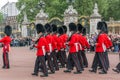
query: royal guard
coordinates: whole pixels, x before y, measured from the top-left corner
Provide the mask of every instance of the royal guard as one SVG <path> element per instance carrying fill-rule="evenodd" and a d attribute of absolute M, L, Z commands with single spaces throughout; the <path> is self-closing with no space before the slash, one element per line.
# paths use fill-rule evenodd
<path fill-rule="evenodd" d="M 102 22 L 104 27 L 103 31 L 104 39 L 105 39 L 106 51 L 104 53 L 104 57 L 106 64 L 106 68 L 108 71 L 109 66 L 110 68 L 109 64 L 108 51 L 107 53 L 108 49 L 112 48 L 112 42 L 108 35 L 108 30 L 106 22 Z M 101 65 L 99 63 L 99 69 L 103 69 Z"/>
<path fill-rule="evenodd" d="M 64 70 L 65 73 L 71 72 L 71 70 L 73 70 L 74 65 L 76 68 L 76 72 L 74 72 L 74 74 L 78 74 L 82 73 L 82 69 L 80 65 L 80 64 L 77 53 L 78 51 L 78 35 L 76 34 L 77 28 L 75 24 L 74 23 L 70 23 L 69 26 L 70 34 L 71 34 L 69 38 L 67 43 L 65 44 L 68 44 L 69 47 L 69 51 L 67 65 L 67 70 Z"/>
<path fill-rule="evenodd" d="M 98 65 L 100 65 L 102 68 L 101 72 L 98 73 L 101 74 L 107 74 L 107 69 L 108 71 L 106 64 L 105 56 L 104 55 L 105 50 L 106 52 L 107 46 L 106 42 L 107 42 L 106 38 L 104 34 L 105 28 L 105 26 L 103 22 L 98 22 L 97 27 L 98 33 L 99 33 L 97 38 L 96 41 L 95 45 L 96 44 L 95 54 L 92 66 L 92 69 L 88 71 L 93 72 L 95 72 L 96 73 Z"/>
<path fill-rule="evenodd" d="M 57 56 L 58 52 L 57 47 L 57 38 L 58 40 L 57 31 L 57 25 L 53 24 L 52 25 L 52 35 L 53 39 L 52 44 L 53 52 L 52 53 L 53 63 L 56 71 L 60 70 L 59 69 L 58 63 L 57 60 Z"/>
<path fill-rule="evenodd" d="M 84 38 L 81 33 L 83 28 L 84 27 L 80 24 L 77 24 L 77 28 L 78 28 L 77 32 L 78 36 L 78 50 L 79 50 L 77 54 L 78 54 L 78 58 L 80 63 L 80 65 L 82 69 L 83 71 L 84 69 L 84 67 L 82 55 L 82 48 L 86 47 L 85 46 L 85 43 Z"/>
<path fill-rule="evenodd" d="M 64 30 L 62 27 L 59 27 L 58 30 L 58 38 L 57 42 L 58 52 L 58 57 L 59 61 L 61 64 L 61 66 L 59 67 L 64 68 L 65 67 L 64 54 L 64 47 L 63 49 L 64 45 L 63 46 L 64 42 L 64 39 L 63 41 L 64 38 L 63 39 Z"/>
<path fill-rule="evenodd" d="M 46 44 L 46 40 L 43 33 L 45 32 L 45 30 L 42 24 L 37 24 L 36 27 L 37 33 L 39 37 L 37 41 L 38 41 L 37 44 L 34 45 L 35 48 L 37 48 L 37 51 L 36 55 L 37 57 L 35 62 L 34 73 L 31 74 L 37 76 L 38 76 L 39 68 L 40 66 L 42 69 L 43 75 L 39 75 L 42 77 L 47 77 L 48 76 L 48 72 L 45 60 L 45 56 L 46 52 L 45 48 L 47 43 Z"/>
<path fill-rule="evenodd" d="M 51 74 L 55 73 L 53 62 L 52 57 L 53 47 L 52 46 L 53 40 L 52 33 L 52 29 L 51 25 L 47 23 L 44 27 L 45 27 L 46 31 L 46 35 L 45 38 L 47 42 L 46 48 L 46 52 L 47 58 L 48 66 L 51 72 L 48 73 Z"/>
<path fill-rule="evenodd" d="M 85 46 L 82 48 L 82 55 L 84 67 L 88 67 L 88 62 L 85 51 L 85 48 L 89 49 L 90 47 L 90 46 L 87 40 L 86 35 L 86 28 L 83 28 L 82 31 L 83 38 Z"/>
<path fill-rule="evenodd" d="M 108 35 L 108 28 L 106 22 L 103 22 L 105 29 L 104 28 L 104 33 L 103 33 L 105 37 L 106 41 L 106 47 L 107 49 L 104 53 L 106 62 L 107 68 L 108 69 L 110 67 L 108 55 L 108 49 L 112 48 L 113 45 L 111 40 L 109 36 Z"/>
<path fill-rule="evenodd" d="M 5 32 L 5 37 L 3 37 L 0 41 L 1 44 L 2 42 L 3 46 L 3 67 L 1 68 L 8 69 L 10 68 L 9 60 L 9 56 L 10 46 L 11 40 L 10 36 L 12 32 L 12 30 L 11 26 L 7 25 L 6 27 L 5 25 L 4 34 Z"/>
<path fill-rule="evenodd" d="M 63 39 L 63 52 L 62 50 L 64 62 L 66 65 L 67 61 L 67 57 L 66 52 L 67 50 L 66 43 L 68 39 L 67 30 L 67 28 L 64 24 L 62 27 L 64 30 L 64 34 L 62 35 Z"/>

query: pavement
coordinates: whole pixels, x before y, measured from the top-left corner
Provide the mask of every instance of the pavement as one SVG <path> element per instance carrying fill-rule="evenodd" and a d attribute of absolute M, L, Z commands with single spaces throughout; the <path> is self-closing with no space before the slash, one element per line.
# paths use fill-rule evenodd
<path fill-rule="evenodd" d="M 88 71 L 90 68 L 93 60 L 94 54 L 95 53 L 87 53 L 88 63 L 89 61 L 89 67 L 85 69 L 83 73 L 81 74 L 73 74 L 73 73 L 75 70 L 70 73 L 65 73 L 62 71 L 66 69 L 64 68 L 62 68 L 54 74 L 50 74 L 49 77 L 43 78 L 39 76 L 32 76 L 31 73 L 33 72 L 35 60 L 36 58 L 36 51 L 32 50 L 33 51 L 29 50 L 29 47 L 14 47 L 12 48 L 11 49 L 11 50 L 9 54 L 10 62 L 10 69 L 2 69 L 2 50 L 0 53 L 0 80 L 120 80 L 120 74 L 113 72 L 112 69 L 113 68 L 116 66 L 119 61 L 119 59 L 118 54 L 113 53 L 109 54 L 110 64 L 110 68 L 108 72 L 108 74 L 100 74 L 98 73 L 99 71 L 96 73 L 91 73 Z M 42 73 L 38 74 L 40 75 Z"/>

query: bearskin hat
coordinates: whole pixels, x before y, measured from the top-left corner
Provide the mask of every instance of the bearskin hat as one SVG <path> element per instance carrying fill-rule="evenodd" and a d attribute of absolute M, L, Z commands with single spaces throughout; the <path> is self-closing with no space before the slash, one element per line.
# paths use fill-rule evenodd
<path fill-rule="evenodd" d="M 8 36 L 10 36 L 12 34 L 12 30 L 11 26 L 7 25 L 6 27 L 5 25 L 4 33 Z"/>
<path fill-rule="evenodd" d="M 70 23 L 69 26 L 69 31 L 77 31 L 77 28 L 75 23 Z"/>
<path fill-rule="evenodd" d="M 52 24 L 51 28 L 52 26 L 52 32 L 57 32 L 57 26 L 58 25 Z"/>
<path fill-rule="evenodd" d="M 104 26 L 105 28 L 104 32 L 108 34 L 108 30 L 107 23 L 105 22 L 102 23 L 106 26 Z"/>
<path fill-rule="evenodd" d="M 77 25 L 78 31 L 81 32 L 82 32 L 83 27 L 80 23 L 78 24 Z"/>
<path fill-rule="evenodd" d="M 68 32 L 67 31 L 67 27 L 64 25 L 62 26 L 64 30 L 64 33 Z"/>
<path fill-rule="evenodd" d="M 50 24 L 48 22 L 46 25 L 45 23 L 45 27 L 44 25 L 46 32 L 52 32 L 52 29 Z"/>
<path fill-rule="evenodd" d="M 40 32 L 44 33 L 45 31 L 45 30 L 42 24 L 38 24 L 37 23 L 36 28 L 38 35 Z"/>
<path fill-rule="evenodd" d="M 97 26 L 97 30 L 105 31 L 105 28 L 106 24 L 105 23 L 101 21 L 102 22 L 98 22 Z"/>
<path fill-rule="evenodd" d="M 82 34 L 85 35 L 86 35 L 86 28 L 83 28 L 82 30 Z"/>
<path fill-rule="evenodd" d="M 59 27 L 58 30 L 58 32 L 60 35 L 64 33 L 64 29 L 61 27 Z"/>

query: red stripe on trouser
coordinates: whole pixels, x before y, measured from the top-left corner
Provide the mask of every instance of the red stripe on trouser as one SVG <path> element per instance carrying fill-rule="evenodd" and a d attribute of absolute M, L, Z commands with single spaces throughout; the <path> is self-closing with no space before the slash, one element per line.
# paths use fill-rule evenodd
<path fill-rule="evenodd" d="M 4 53 L 5 64 L 8 68 L 8 60 L 6 55 L 8 54 L 6 53 Z"/>

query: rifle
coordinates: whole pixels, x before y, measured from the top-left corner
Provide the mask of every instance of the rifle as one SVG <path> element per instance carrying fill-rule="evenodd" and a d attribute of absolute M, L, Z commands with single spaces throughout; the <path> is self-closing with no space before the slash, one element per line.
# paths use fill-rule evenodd
<path fill-rule="evenodd" d="M 39 36 L 35 39 L 30 47 L 30 50 L 34 49 L 35 44 L 37 44 L 39 40 L 43 35 L 41 35 Z"/>

